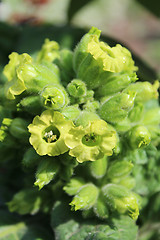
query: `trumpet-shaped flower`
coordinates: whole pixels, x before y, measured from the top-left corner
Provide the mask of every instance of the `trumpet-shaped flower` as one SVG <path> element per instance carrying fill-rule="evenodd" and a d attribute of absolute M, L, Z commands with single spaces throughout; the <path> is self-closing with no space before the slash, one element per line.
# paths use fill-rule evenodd
<path fill-rule="evenodd" d="M 85 127 L 85 128 L 81 126 L 77 127 L 72 127 L 68 133 L 65 137 L 65 141 L 66 145 L 70 148 L 69 154 L 77 158 L 77 161 L 81 163 L 85 161 L 94 161 L 98 159 L 100 159 L 105 155 L 109 156 L 113 153 L 112 151 L 116 144 L 116 132 L 111 130 L 108 128 L 108 124 L 105 121 L 97 119 L 99 120 L 90 121 L 87 127 Z"/>
<path fill-rule="evenodd" d="M 29 130 L 31 134 L 30 141 L 31 144 L 39 155 L 43 155 L 56 156 L 64 153 L 68 151 L 68 147 L 66 145 L 64 141 L 65 136 L 72 126 L 72 122 L 69 120 L 65 120 L 65 119 L 61 113 L 53 111 L 54 110 L 46 110 L 40 115 L 42 116 L 37 116 L 33 119 L 33 123 L 28 126 Z"/>

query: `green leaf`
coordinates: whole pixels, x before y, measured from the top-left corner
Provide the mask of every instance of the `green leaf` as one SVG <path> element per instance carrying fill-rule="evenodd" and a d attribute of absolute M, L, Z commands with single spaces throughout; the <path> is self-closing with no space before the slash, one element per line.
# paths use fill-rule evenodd
<path fill-rule="evenodd" d="M 31 222 L 26 222 L 22 221 L 22 219 L 17 217 L 17 215 L 15 216 L 5 210 L 0 210 L 0 217 L 1 215 L 0 222 L 0 240 L 44 240 L 48 240 L 53 239 L 53 236 L 48 229 L 45 229 L 45 227 L 39 224 Z"/>
<path fill-rule="evenodd" d="M 77 1 L 71 0 L 69 5 L 68 12 L 68 21 L 70 22 L 74 15 L 83 7 L 90 2 L 94 0 L 81 0 Z"/>
<path fill-rule="evenodd" d="M 51 225 L 55 233 L 55 239 L 60 240 L 121 240 L 119 239 L 128 240 L 134 240 L 136 239 L 137 231 L 137 227 L 134 221 L 128 217 L 126 216 L 115 216 L 115 218 L 108 219 L 108 221 L 106 221 L 100 222 L 95 219 L 89 220 L 85 220 L 80 217 L 77 213 L 75 214 L 70 211 L 69 210 L 68 206 L 63 203 L 57 202 L 54 207 L 51 214 Z"/>
<path fill-rule="evenodd" d="M 153 1 L 147 0 L 137 0 L 138 2 L 146 8 L 148 8 L 146 9 L 150 11 L 150 12 L 158 17 L 160 17 L 160 11 L 159 4 L 159 0 L 151 0 Z"/>

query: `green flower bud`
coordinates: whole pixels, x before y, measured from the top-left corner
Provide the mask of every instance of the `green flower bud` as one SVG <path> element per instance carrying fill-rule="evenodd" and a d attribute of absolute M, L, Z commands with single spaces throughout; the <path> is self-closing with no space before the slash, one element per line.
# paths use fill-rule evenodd
<path fill-rule="evenodd" d="M 117 182 L 113 181 L 115 182 L 111 181 L 114 183 L 117 183 L 125 187 L 130 190 L 134 188 L 136 184 L 136 181 L 134 177 L 128 176 L 120 179 L 113 179 L 115 180 L 119 180 Z"/>
<path fill-rule="evenodd" d="M 27 214 L 36 214 L 39 210 L 42 203 L 42 199 L 39 193 L 33 188 L 27 188 L 29 189 L 25 189 L 15 194 L 12 200 L 9 202 L 7 204 L 10 212 L 16 212 L 22 215 Z"/>
<path fill-rule="evenodd" d="M 83 104 L 87 102 L 88 101 L 93 101 L 94 99 L 93 95 L 94 97 L 94 91 L 92 90 L 87 90 L 86 95 L 82 97 L 79 98 L 78 101 L 79 104 Z"/>
<path fill-rule="evenodd" d="M 31 146 L 30 148 L 28 148 L 26 152 L 25 152 L 23 157 L 22 162 L 25 167 L 32 167 L 36 165 L 41 159 L 41 158 Z"/>
<path fill-rule="evenodd" d="M 151 99 L 157 99 L 158 97 L 158 91 L 159 85 L 159 81 L 154 81 L 156 82 L 152 85 L 151 83 L 147 82 L 139 82 L 132 84 L 131 84 L 123 91 L 125 92 L 132 91 L 136 92 L 136 95 L 135 102 L 142 102 L 142 103 L 147 101 Z"/>
<path fill-rule="evenodd" d="M 76 120 L 78 116 L 79 116 L 81 111 L 80 110 L 78 106 L 79 105 L 70 105 L 72 106 L 68 106 L 61 110 L 61 112 L 65 118 L 65 119 L 74 121 L 75 120 Z"/>
<path fill-rule="evenodd" d="M 42 109 L 41 101 L 40 100 L 40 96 L 30 96 L 23 98 L 17 105 L 17 110 L 20 111 L 25 111 L 33 115 L 41 113 Z"/>
<path fill-rule="evenodd" d="M 34 185 L 39 187 L 39 190 L 43 188 L 46 185 L 52 180 L 54 179 L 56 174 L 58 173 L 59 169 L 59 164 L 54 160 L 56 159 L 50 158 L 46 158 L 48 159 L 43 159 L 38 166 L 36 174 L 36 183 L 35 181 Z"/>
<path fill-rule="evenodd" d="M 98 41 L 101 33 L 98 29 L 93 27 L 88 33 L 84 35 L 80 42 L 77 46 L 74 52 L 73 61 L 73 65 L 74 69 L 77 74 L 78 78 L 82 79 L 86 84 L 89 89 L 93 89 L 98 87 L 108 76 L 108 72 L 119 72 L 128 70 L 133 71 L 137 69 L 134 65 L 134 61 L 132 60 L 131 53 L 125 48 L 120 45 L 116 45 L 115 47 L 110 47 L 103 42 Z"/>
<path fill-rule="evenodd" d="M 120 160 L 122 161 L 115 161 L 109 165 L 111 166 L 108 169 L 107 173 L 107 177 L 111 179 L 114 178 L 112 179 L 117 178 L 122 178 L 130 174 L 131 170 L 132 172 L 133 165 L 132 163 L 124 160 Z"/>
<path fill-rule="evenodd" d="M 14 140 L 12 136 L 10 136 L 9 132 L 9 128 L 13 120 L 9 118 L 4 118 L 0 127 L 0 142 L 3 142 L 8 145 L 13 145 L 14 147 Z"/>
<path fill-rule="evenodd" d="M 75 74 L 73 68 L 73 52 L 67 49 L 61 49 L 63 50 L 59 51 L 60 56 L 57 60 L 56 58 L 55 64 L 56 63 L 60 70 L 61 78 L 64 83 L 65 84 L 69 83 L 75 76 Z"/>
<path fill-rule="evenodd" d="M 127 117 L 128 113 L 132 108 L 134 104 L 135 94 L 135 92 L 129 92 L 127 93 L 119 93 L 110 98 L 100 106 L 99 113 L 100 117 L 106 121 L 115 123 L 123 120 Z"/>
<path fill-rule="evenodd" d="M 49 85 L 45 87 L 42 91 L 40 95 L 41 95 L 41 99 L 42 105 L 46 108 L 56 110 L 58 110 L 65 107 L 69 102 L 69 99 L 67 93 L 63 87 L 62 85 L 58 84 L 52 84 L 54 85 Z"/>
<path fill-rule="evenodd" d="M 96 92 L 96 96 L 97 95 L 100 97 L 112 95 L 121 91 L 127 87 L 130 83 L 134 82 L 138 79 L 136 73 L 132 72 L 120 72 L 122 73 L 117 73 L 111 74 L 101 86 L 99 86 Z"/>
<path fill-rule="evenodd" d="M 134 127 L 127 133 L 128 137 L 128 138 L 130 145 L 133 149 L 138 148 L 145 146 L 149 144 L 151 140 L 151 137 L 149 132 L 147 128 L 143 126 L 139 125 Z"/>
<path fill-rule="evenodd" d="M 28 141 L 29 135 L 28 128 L 27 130 L 28 123 L 27 121 L 21 118 L 14 118 L 11 123 L 9 127 L 9 131 L 13 137 L 18 138 L 16 139 L 21 139 L 23 141 Z"/>
<path fill-rule="evenodd" d="M 95 214 L 96 214 L 97 217 L 103 219 L 107 219 L 109 216 L 109 212 L 104 196 L 101 194 L 99 194 L 99 196 L 95 204 L 93 209 Z"/>
<path fill-rule="evenodd" d="M 106 184 L 102 189 L 102 191 L 107 203 L 113 210 L 117 210 L 120 213 L 127 213 L 132 219 L 136 220 L 139 214 L 137 199 L 133 193 L 123 186 L 118 185 L 114 184 Z"/>
<path fill-rule="evenodd" d="M 107 124 L 105 121 L 101 120 L 97 120 L 91 121 L 85 128 L 81 126 L 77 127 L 72 127 L 69 131 L 65 138 L 65 144 L 70 148 L 69 155 L 76 157 L 77 161 L 81 163 L 85 161 L 94 161 L 100 159 L 104 157 L 104 155 L 109 156 L 113 155 L 113 148 L 115 147 L 116 143 L 116 135 L 115 131 L 109 129 Z"/>
<path fill-rule="evenodd" d="M 76 98 L 78 98 L 86 95 L 87 88 L 86 87 L 85 83 L 81 80 L 77 79 L 73 79 L 67 86 L 67 89 L 70 95 Z"/>
<path fill-rule="evenodd" d="M 89 183 L 80 188 L 80 189 L 73 199 L 71 203 L 70 202 L 71 208 L 71 209 L 76 211 L 79 210 L 87 210 L 93 207 L 96 202 L 99 192 L 98 188 L 94 185 L 91 183 Z"/>
<path fill-rule="evenodd" d="M 98 110 L 100 106 L 100 105 L 99 101 L 88 101 L 83 105 L 83 109 L 86 111 L 92 112 L 96 112 L 96 110 Z"/>
<path fill-rule="evenodd" d="M 141 121 L 144 115 L 144 107 L 142 103 L 139 103 L 135 104 L 133 108 L 131 110 L 128 115 L 129 120 L 132 122 L 137 122 Z"/>
<path fill-rule="evenodd" d="M 31 144 L 39 155 L 43 155 L 56 156 L 64 153 L 68 151 L 68 147 L 66 145 L 64 141 L 64 138 L 67 133 L 73 125 L 71 121 L 67 120 L 65 120 L 62 114 L 58 112 L 56 112 L 52 110 L 46 110 L 40 115 L 42 116 L 37 116 L 33 119 L 33 123 L 28 126 L 29 131 L 31 134 L 31 136 L 29 140 Z"/>
<path fill-rule="evenodd" d="M 76 195 L 77 193 L 82 187 L 85 183 L 83 178 L 76 177 L 71 179 L 70 180 L 67 184 L 67 185 L 63 187 L 63 189 L 67 194 L 73 196 L 71 195 Z"/>
<path fill-rule="evenodd" d="M 96 113 L 87 111 L 82 111 L 78 117 L 75 121 L 76 126 L 78 126 L 82 125 L 84 127 L 88 125 L 89 121 L 94 121 L 92 120 L 100 119 L 100 118 Z"/>
<path fill-rule="evenodd" d="M 142 123 L 148 127 L 148 126 L 153 125 L 153 126 L 158 125 L 160 124 L 160 107 L 156 107 L 158 108 L 149 109 L 148 111 L 144 112 Z"/>
<path fill-rule="evenodd" d="M 98 179 L 103 177 L 105 175 L 108 163 L 107 160 L 106 156 L 102 157 L 104 158 L 98 160 L 94 162 L 89 163 L 89 168 L 92 175 L 94 177 Z"/>
<path fill-rule="evenodd" d="M 54 59 L 59 58 L 59 45 L 58 43 L 54 41 L 50 41 L 49 39 L 45 39 L 45 41 L 43 45 L 42 44 L 42 49 L 38 52 L 37 61 L 40 62 L 44 61 L 53 62 Z"/>

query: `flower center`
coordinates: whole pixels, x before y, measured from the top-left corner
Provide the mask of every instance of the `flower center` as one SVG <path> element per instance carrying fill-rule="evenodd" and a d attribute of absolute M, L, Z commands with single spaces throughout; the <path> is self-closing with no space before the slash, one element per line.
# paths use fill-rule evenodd
<path fill-rule="evenodd" d="M 60 133 L 58 129 L 54 126 L 49 126 L 51 127 L 46 128 L 42 134 L 43 135 L 43 139 L 48 143 L 52 143 L 57 141 L 59 139 L 60 135 Z"/>
<path fill-rule="evenodd" d="M 90 147 L 98 145 L 100 141 L 100 136 L 99 136 L 94 133 L 92 133 L 84 135 L 82 139 L 82 143 L 87 146 L 91 146 Z"/>

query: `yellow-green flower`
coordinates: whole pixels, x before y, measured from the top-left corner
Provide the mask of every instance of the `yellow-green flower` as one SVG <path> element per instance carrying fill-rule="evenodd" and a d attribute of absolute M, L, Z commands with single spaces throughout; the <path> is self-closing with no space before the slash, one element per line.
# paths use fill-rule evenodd
<path fill-rule="evenodd" d="M 81 163 L 85 161 L 94 161 L 98 159 L 100 159 L 105 155 L 109 156 L 112 155 L 113 151 L 112 151 L 116 144 L 116 132 L 109 129 L 108 125 L 105 121 L 97 119 L 98 120 L 90 121 L 88 125 L 88 126 L 84 128 L 84 127 L 81 126 L 77 127 L 72 127 L 68 133 L 65 137 L 65 141 L 66 145 L 70 148 L 69 154 L 77 158 L 77 161 Z"/>
<path fill-rule="evenodd" d="M 40 115 L 42 116 L 36 116 L 33 120 L 32 125 L 31 123 L 28 127 L 31 134 L 31 136 L 29 140 L 31 144 L 39 155 L 43 155 L 56 156 L 64 153 L 68 151 L 68 147 L 66 145 L 64 141 L 64 138 L 67 133 L 73 125 L 71 121 L 69 120 L 65 120 L 65 119 L 61 113 L 51 110 L 46 110 Z"/>
<path fill-rule="evenodd" d="M 14 52 L 8 56 L 10 60 L 9 62 L 5 67 L 3 72 L 6 77 L 7 77 L 8 81 L 8 82 L 6 85 L 6 94 L 8 99 L 15 99 L 15 95 L 17 95 L 21 94 L 25 89 L 26 91 L 26 87 L 23 80 L 22 79 L 17 77 L 17 67 L 21 64 L 31 63 L 32 62 L 32 58 L 27 54 L 26 53 L 19 55 L 18 53 Z"/>

